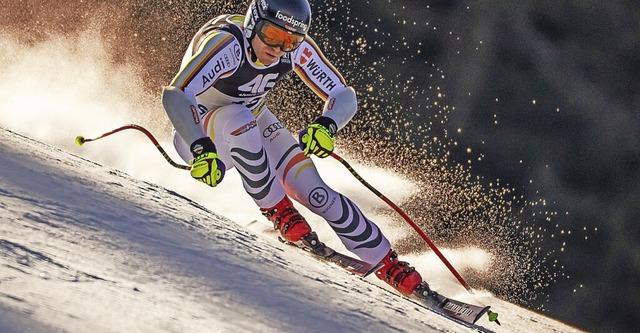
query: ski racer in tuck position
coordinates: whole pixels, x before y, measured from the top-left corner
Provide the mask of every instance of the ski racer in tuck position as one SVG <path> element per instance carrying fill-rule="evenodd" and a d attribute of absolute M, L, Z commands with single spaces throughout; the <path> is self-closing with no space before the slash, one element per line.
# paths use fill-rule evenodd
<path fill-rule="evenodd" d="M 358 109 L 355 92 L 325 57 L 308 33 L 311 22 L 311 10 L 307 0 L 254 0 L 250 4 L 246 15 L 222 15 L 206 23 L 193 38 L 184 56 L 179 72 L 168 86 L 163 89 L 162 99 L 165 110 L 174 127 L 173 143 L 181 158 L 190 164 L 192 177 L 213 187 L 221 182 L 227 169 L 235 167 L 239 173 L 245 190 L 286 241 L 294 243 L 318 244 L 317 237 L 307 222 L 294 207 L 290 197 L 327 221 L 346 248 L 368 263 L 382 265 L 374 274 L 407 296 L 422 282 L 421 275 L 406 262 L 400 261 L 380 229 L 361 212 L 354 202 L 326 185 L 319 175 L 309 155 L 328 157 L 333 150 L 336 133 L 348 123 Z M 325 102 L 323 112 L 305 129 L 300 131 L 298 143 L 265 103 L 266 94 L 292 70 Z"/>

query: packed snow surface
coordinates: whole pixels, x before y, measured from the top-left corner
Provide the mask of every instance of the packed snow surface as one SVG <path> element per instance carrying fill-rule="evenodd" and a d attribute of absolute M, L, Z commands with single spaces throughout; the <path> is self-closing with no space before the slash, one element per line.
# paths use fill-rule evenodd
<path fill-rule="evenodd" d="M 253 221 L 254 206 L 236 207 L 248 217 L 235 222 L 177 192 L 22 135 L 0 127 L 0 254 L 0 332 L 369 332 L 468 332 L 472 330 L 433 313 L 389 290 L 373 277 L 361 279 L 333 266 L 313 259 L 307 254 L 278 242 L 265 224 Z M 542 315 L 500 300 L 481 290 L 471 296 L 429 251 L 409 258 L 430 280 L 432 287 L 451 297 L 478 304 L 487 304 L 500 314 L 501 326 L 488 322 L 485 316 L 478 322 L 480 330 L 492 332 L 574 332 L 578 330 Z M 472 249 L 453 251 L 444 250 L 454 265 L 484 265 L 486 255 Z M 240 194 L 230 193 L 231 197 L 243 204 Z M 184 181 L 200 187 L 185 175 Z M 364 187 L 358 195 L 365 197 Z M 330 241 L 330 233 L 322 236 Z"/>

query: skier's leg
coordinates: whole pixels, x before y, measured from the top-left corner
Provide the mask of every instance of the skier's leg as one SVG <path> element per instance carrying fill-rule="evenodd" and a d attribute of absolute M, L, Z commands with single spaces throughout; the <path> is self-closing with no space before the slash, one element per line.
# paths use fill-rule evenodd
<path fill-rule="evenodd" d="M 389 243 L 376 225 L 365 217 L 357 206 L 348 198 L 330 188 L 320 177 L 312 160 L 302 154 L 297 142 L 270 111 L 266 108 L 258 118 L 258 123 L 263 135 L 264 145 L 286 190 L 288 195 L 312 211 L 325 219 L 333 229 L 347 249 L 365 261 L 373 263 L 379 263 L 390 249 Z"/>
<path fill-rule="evenodd" d="M 348 198 L 329 187 L 320 177 L 312 160 L 304 156 L 297 142 L 272 113 L 266 107 L 258 117 L 258 125 L 261 130 L 265 149 L 275 165 L 276 171 L 289 195 L 313 212 L 324 218 L 336 233 L 345 247 L 363 260 L 372 263 L 379 263 L 383 266 L 376 272 L 376 276 L 385 281 L 402 293 L 409 294 L 422 282 L 421 275 L 406 263 L 399 261 L 396 254 L 390 247 L 389 241 L 382 233 L 375 223 L 367 219 L 355 203 Z"/>
<path fill-rule="evenodd" d="M 249 109 L 241 105 L 230 105 L 218 109 L 206 115 L 203 119 L 203 126 L 216 145 L 217 153 L 228 168 L 235 167 L 241 177 L 245 190 L 253 199 L 266 217 L 274 223 L 274 227 L 279 230 L 282 237 L 288 241 L 295 242 L 311 232 L 311 228 L 301 215 L 293 207 L 282 186 L 263 146 L 261 132 L 258 128 L 255 117 Z"/>

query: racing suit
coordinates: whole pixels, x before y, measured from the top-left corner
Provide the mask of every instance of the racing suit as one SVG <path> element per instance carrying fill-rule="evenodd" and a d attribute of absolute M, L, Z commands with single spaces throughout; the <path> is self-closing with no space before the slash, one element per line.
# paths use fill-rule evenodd
<path fill-rule="evenodd" d="M 184 56 L 180 70 L 170 85 L 182 90 L 198 109 L 192 110 L 194 122 L 214 141 L 219 157 L 228 169 L 235 168 L 240 174 L 244 188 L 260 208 L 271 207 L 281 200 L 286 194 L 326 220 L 348 250 L 366 261 L 374 264 L 380 262 L 390 249 L 389 242 L 374 223 L 367 219 L 351 200 L 327 186 L 319 175 L 311 159 L 305 156 L 294 138 L 267 106 L 265 102 L 266 94 L 293 71 L 325 102 L 323 116 L 331 118 L 339 129 L 345 126 L 356 112 L 357 106 L 355 94 L 338 72 L 323 55 L 312 39 L 308 35 L 299 47 L 268 66 L 261 64 L 253 54 L 250 41 L 244 36 L 242 15 L 222 15 L 206 23 L 193 38 Z M 181 158 L 188 162 L 192 157 L 189 146 L 199 135 L 175 126 L 173 143 Z M 168 114 L 179 110 L 167 110 Z"/>

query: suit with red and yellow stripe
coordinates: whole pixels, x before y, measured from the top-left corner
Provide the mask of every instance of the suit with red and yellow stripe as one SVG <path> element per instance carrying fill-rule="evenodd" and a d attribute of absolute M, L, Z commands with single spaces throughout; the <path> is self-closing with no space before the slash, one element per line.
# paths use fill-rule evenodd
<path fill-rule="evenodd" d="M 326 220 L 339 237 L 346 248 L 367 262 L 378 263 L 386 255 L 390 248 L 389 242 L 376 225 L 365 217 L 358 207 L 349 199 L 331 188 L 321 179 L 312 160 L 304 155 L 293 137 L 265 104 L 266 94 L 293 71 L 325 102 L 323 116 L 331 118 L 339 129 L 348 123 L 357 110 L 355 95 L 344 79 L 325 57 L 312 39 L 308 36 L 296 50 L 286 54 L 270 65 L 261 64 L 253 54 L 250 41 L 245 37 L 242 28 L 243 16 L 226 15 L 218 17 L 204 25 L 192 40 L 185 55 L 179 72 L 170 85 L 180 88 L 198 107 L 196 120 L 207 135 L 213 139 L 220 157 L 228 169 L 235 168 L 240 174 L 244 188 L 260 208 L 272 207 L 283 198 L 286 194 Z M 185 162 L 191 158 L 189 143 L 182 139 L 186 134 L 174 131 L 174 146 Z"/>

